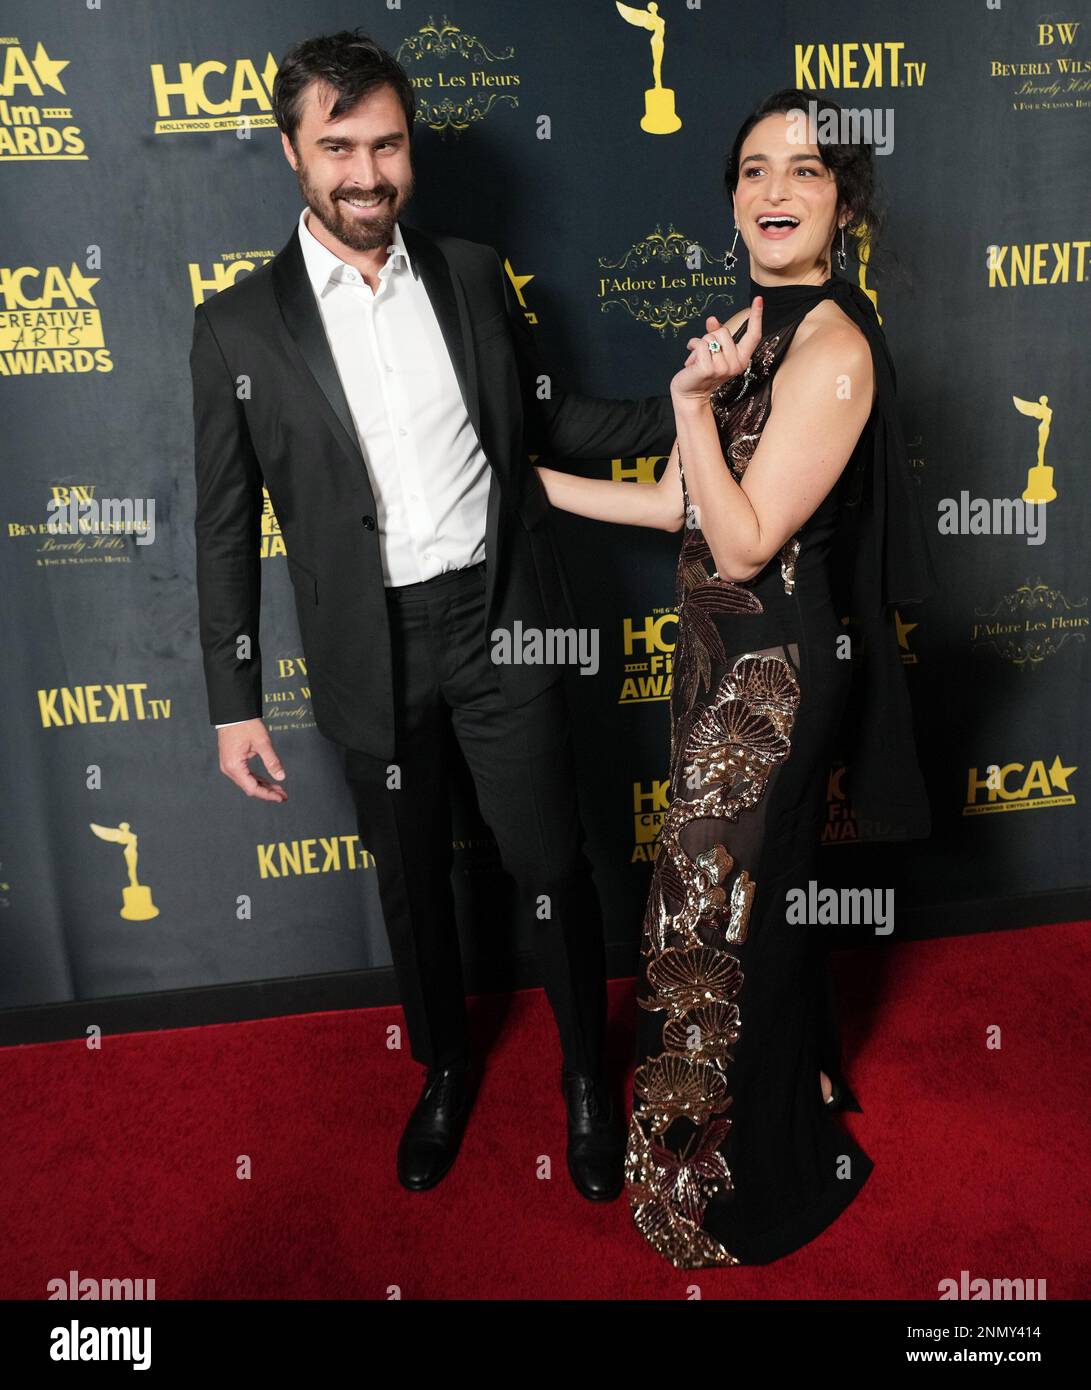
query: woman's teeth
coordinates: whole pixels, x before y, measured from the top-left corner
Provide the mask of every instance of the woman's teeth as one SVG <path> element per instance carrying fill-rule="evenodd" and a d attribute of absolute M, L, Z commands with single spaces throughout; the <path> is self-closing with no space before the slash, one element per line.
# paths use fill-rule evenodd
<path fill-rule="evenodd" d="M 789 215 L 781 215 L 773 216 L 768 215 L 757 218 L 757 223 L 759 230 L 764 238 L 777 240 L 784 239 L 792 235 L 799 224 L 797 219 Z"/>

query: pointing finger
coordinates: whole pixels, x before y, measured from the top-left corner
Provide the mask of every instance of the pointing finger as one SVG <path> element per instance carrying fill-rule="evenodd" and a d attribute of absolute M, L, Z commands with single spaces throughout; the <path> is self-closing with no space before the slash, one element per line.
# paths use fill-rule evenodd
<path fill-rule="evenodd" d="M 751 307 L 746 332 L 738 345 L 739 353 L 747 358 L 752 354 L 762 336 L 762 317 L 763 301 L 760 296 L 756 296 Z"/>
<path fill-rule="evenodd" d="M 760 340 L 762 333 L 762 322 L 764 303 L 762 296 L 758 295 L 754 300 L 751 308 L 750 321 L 750 326 L 752 330 L 756 332 L 757 340 Z"/>

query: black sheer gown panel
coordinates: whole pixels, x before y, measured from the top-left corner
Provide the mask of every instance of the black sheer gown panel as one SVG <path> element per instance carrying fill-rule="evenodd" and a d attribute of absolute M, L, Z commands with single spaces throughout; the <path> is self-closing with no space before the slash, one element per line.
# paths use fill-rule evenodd
<path fill-rule="evenodd" d="M 635 1225 L 654 1249 L 679 1267 L 769 1263 L 813 1239 L 852 1201 L 870 1175 L 872 1162 L 821 1099 L 820 1070 L 844 1086 L 823 928 L 789 922 L 787 893 L 816 877 L 826 783 L 853 676 L 837 641 L 844 631 L 831 588 L 830 565 L 852 460 L 818 509 L 758 575 L 743 584 L 721 579 L 701 529 L 686 525 L 677 566 L 675 599 L 679 618 L 671 702 L 670 790 L 643 928 L 633 1106 L 626 1160 L 626 1186 Z M 740 483 L 769 416 L 773 378 L 804 315 L 804 308 L 768 315 L 766 330 L 745 376 L 724 384 L 711 399 L 726 463 Z M 856 451 L 870 448 L 866 428 Z M 689 516 L 683 457 L 682 486 Z"/>

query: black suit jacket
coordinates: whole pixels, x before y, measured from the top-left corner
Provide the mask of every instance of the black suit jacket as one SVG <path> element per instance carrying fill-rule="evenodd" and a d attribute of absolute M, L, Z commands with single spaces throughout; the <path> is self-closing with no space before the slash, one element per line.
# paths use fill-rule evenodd
<path fill-rule="evenodd" d="M 266 486 L 283 533 L 317 726 L 333 741 L 383 758 L 395 757 L 391 653 L 374 493 L 305 265 L 297 229 L 274 260 L 195 308 L 191 354 L 196 470 L 196 561 L 200 635 L 211 722 L 220 723 L 263 716 L 259 622 L 262 483 Z M 486 527 L 486 635 L 496 628 L 573 626 L 571 603 L 548 521 L 551 505 L 526 453 L 579 459 L 668 452 L 676 432 L 669 397 L 610 401 L 559 392 L 538 400 L 542 364 L 504 268 L 493 248 L 451 236 L 433 237 L 401 224 L 413 271 L 422 278 L 438 319 L 470 417 L 492 468 Z M 524 703 L 562 676 L 561 667 L 501 664 L 497 669 L 509 705 Z"/>

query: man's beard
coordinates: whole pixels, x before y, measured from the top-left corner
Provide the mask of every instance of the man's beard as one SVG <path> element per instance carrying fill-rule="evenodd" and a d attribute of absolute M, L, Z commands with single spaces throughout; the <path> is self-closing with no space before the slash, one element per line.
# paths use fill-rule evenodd
<path fill-rule="evenodd" d="M 310 210 L 330 233 L 347 246 L 359 251 L 366 251 L 388 246 L 392 242 L 395 222 L 414 191 L 412 177 L 401 198 L 393 185 L 383 182 L 370 189 L 363 189 L 350 184 L 338 188 L 332 195 L 321 192 L 311 184 L 301 165 L 298 176 L 301 191 Z M 342 206 L 345 196 L 364 195 L 375 194 L 386 199 L 380 212 L 366 219 L 360 219 Z"/>

